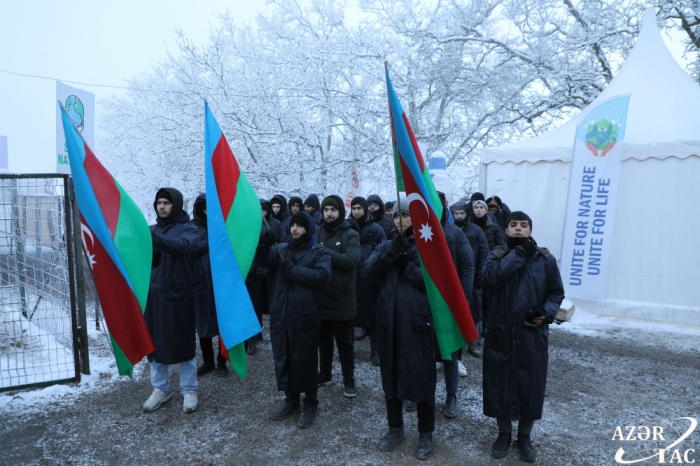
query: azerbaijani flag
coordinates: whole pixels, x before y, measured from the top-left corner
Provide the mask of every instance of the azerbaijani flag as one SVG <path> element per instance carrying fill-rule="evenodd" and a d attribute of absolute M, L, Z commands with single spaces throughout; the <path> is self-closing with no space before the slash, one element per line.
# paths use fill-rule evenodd
<path fill-rule="evenodd" d="M 155 350 L 143 316 L 145 310 L 149 287 L 152 258 L 152 240 L 148 223 L 140 210 L 115 179 L 102 165 L 85 142 L 61 103 L 62 119 L 76 199 L 81 216 L 81 225 L 97 292 L 109 332 L 119 374 L 133 377 L 133 367 L 147 355 Z"/>
<path fill-rule="evenodd" d="M 430 304 L 442 359 L 450 359 L 451 354 L 480 337 L 473 321 L 468 304 L 443 233 L 440 221 L 443 208 L 407 118 L 393 88 L 387 66 L 386 75 L 393 140 L 395 145 L 394 153 L 398 152 L 401 171 L 420 258 L 428 297 Z"/>
<path fill-rule="evenodd" d="M 212 277 L 220 337 L 232 366 L 242 380 L 247 375 L 247 364 L 244 346 L 245 340 L 259 333 L 261 329 L 245 284 L 245 280 L 251 267 L 258 243 L 262 219 L 262 213 L 257 195 L 241 169 L 221 129 L 205 101 L 205 172 L 207 203 L 207 223 Z"/>

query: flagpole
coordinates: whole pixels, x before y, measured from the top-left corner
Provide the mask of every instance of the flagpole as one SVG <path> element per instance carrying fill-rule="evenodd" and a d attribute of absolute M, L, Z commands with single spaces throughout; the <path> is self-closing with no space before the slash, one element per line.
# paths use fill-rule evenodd
<path fill-rule="evenodd" d="M 396 160 L 394 156 L 394 145 L 395 135 L 390 100 L 388 86 L 388 81 L 387 83 L 387 87 L 388 107 L 390 119 L 390 124 L 392 136 L 392 155 L 391 157 L 393 162 L 396 185 L 397 202 L 399 215 L 400 224 L 399 230 L 400 236 L 403 238 L 404 229 L 401 211 L 401 207 L 397 173 Z M 384 60 L 385 70 L 386 72 L 388 69 L 388 62 Z"/>

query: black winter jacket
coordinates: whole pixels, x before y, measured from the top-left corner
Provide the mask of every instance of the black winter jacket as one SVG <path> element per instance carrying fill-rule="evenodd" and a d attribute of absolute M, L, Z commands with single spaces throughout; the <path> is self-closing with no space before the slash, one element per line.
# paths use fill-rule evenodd
<path fill-rule="evenodd" d="M 148 360 L 164 364 L 175 364 L 193 359 L 195 355 L 196 337 L 196 322 L 193 301 L 192 284 L 193 256 L 199 237 L 197 228 L 190 223 L 189 215 L 182 210 L 182 193 L 172 188 L 165 188 L 173 198 L 173 215 L 166 219 L 158 218 L 156 224 L 151 226 L 154 254 L 150 285 L 145 315 L 147 326 L 156 350 L 148 356 Z"/>
<path fill-rule="evenodd" d="M 482 226 L 478 224 L 478 220 L 474 223 L 481 228 L 485 235 L 489 246 L 489 251 L 493 251 L 496 246 L 504 245 L 506 243 L 505 236 L 503 232 L 499 226 L 492 221 L 491 217 L 487 213 L 485 224 Z"/>
<path fill-rule="evenodd" d="M 393 220 L 385 215 L 386 210 L 385 205 L 383 201 L 380 196 L 376 195 L 370 195 L 367 199 L 367 203 L 377 203 L 380 207 L 378 211 L 374 212 L 374 216 L 375 220 L 379 226 L 381 226 L 387 239 L 391 238 L 395 227 Z"/>
<path fill-rule="evenodd" d="M 200 204 L 206 204 L 206 195 L 202 192 L 194 202 L 192 224 L 197 227 L 198 238 L 193 255 L 193 267 L 192 282 L 194 306 L 197 328 L 197 333 L 200 338 L 212 338 L 218 335 L 218 325 L 213 288 L 209 254 L 208 232 L 206 218 L 198 218 L 197 214 L 200 210 Z"/>
<path fill-rule="evenodd" d="M 356 269 L 360 263 L 361 251 L 358 232 L 352 229 L 348 221 L 344 220 L 341 224 L 329 232 L 323 227 L 319 227 L 318 241 L 330 252 L 332 270 L 330 280 L 323 293 L 321 316 L 323 320 L 347 321 L 355 318 L 356 312 Z"/>
<path fill-rule="evenodd" d="M 532 257 L 528 257 L 521 245 L 510 251 L 506 245 L 495 248 L 487 258 L 484 273 L 487 281 L 492 288 L 491 293 L 493 298 L 485 341 L 483 357 L 483 394 L 484 412 L 486 416 L 499 418 L 536 420 L 541 419 L 544 400 L 548 361 L 548 344 L 549 326 L 554 320 L 564 297 L 564 289 L 555 258 L 545 248 L 539 248 Z M 538 327 L 530 327 L 523 324 L 528 311 L 542 307 L 547 315 L 545 323 Z"/>
<path fill-rule="evenodd" d="M 364 224 L 360 231 L 360 236 L 367 236 L 371 238 L 371 242 L 361 243 L 361 258 L 356 269 L 357 273 L 356 278 L 356 297 L 357 313 L 354 324 L 356 327 L 373 328 L 376 326 L 376 302 L 378 298 L 378 287 L 370 284 L 363 278 L 362 273 L 364 264 L 369 258 L 379 244 L 387 240 L 386 239 L 383 229 L 373 220 Z"/>

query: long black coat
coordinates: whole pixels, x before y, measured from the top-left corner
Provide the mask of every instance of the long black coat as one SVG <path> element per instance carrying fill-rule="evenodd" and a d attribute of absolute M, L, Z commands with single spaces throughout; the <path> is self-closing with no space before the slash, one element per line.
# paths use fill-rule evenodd
<path fill-rule="evenodd" d="M 386 397 L 419 402 L 434 399 L 436 383 L 436 361 L 439 353 L 433 322 L 416 245 L 411 239 L 407 265 L 402 269 L 398 261 L 399 255 L 389 240 L 380 244 L 364 265 L 363 276 L 368 282 L 381 284 L 380 295 L 377 305 L 377 323 L 380 357 L 380 367 L 384 392 Z"/>
<path fill-rule="evenodd" d="M 273 299 L 270 309 L 270 332 L 278 391 L 289 390 L 295 393 L 315 391 L 317 386 L 318 351 L 320 328 L 320 307 L 322 291 L 330 279 L 331 273 L 331 260 L 329 251 L 311 242 L 299 251 L 288 244 L 281 244 L 280 250 L 283 257 L 290 263 L 286 266 L 282 265 L 277 249 L 263 246 L 259 246 L 258 253 L 266 267 L 276 269 Z M 313 235 L 316 226 L 311 226 L 308 231 Z"/>
<path fill-rule="evenodd" d="M 212 338 L 218 335 L 218 326 L 211 271 L 209 253 L 208 233 L 206 220 L 197 218 L 199 204 L 207 202 L 204 194 L 200 194 L 194 203 L 193 212 L 195 212 L 192 224 L 197 227 L 198 239 L 193 255 L 193 270 L 192 279 L 193 301 L 196 318 L 197 333 L 200 338 Z"/>
<path fill-rule="evenodd" d="M 461 228 L 468 241 L 471 246 L 473 254 L 475 258 L 475 267 L 474 286 L 470 303 L 470 308 L 473 319 L 475 323 L 482 321 L 483 317 L 483 290 L 477 285 L 484 281 L 483 271 L 486 260 L 489 253 L 489 246 L 485 235 L 482 229 L 467 219 Z"/>
<path fill-rule="evenodd" d="M 356 269 L 360 262 L 361 256 L 361 251 L 358 232 L 352 229 L 348 221 L 344 220 L 341 224 L 329 232 L 323 227 L 319 227 L 318 241 L 330 252 L 332 270 L 330 280 L 324 291 L 322 300 L 321 319 L 328 320 L 345 321 L 354 319 L 356 314 Z"/>
<path fill-rule="evenodd" d="M 147 326 L 156 350 L 148 356 L 149 360 L 164 364 L 174 364 L 190 360 L 195 357 L 196 336 L 196 321 L 194 308 L 192 287 L 193 255 L 199 239 L 197 227 L 191 224 L 188 213 L 182 211 L 175 218 L 164 220 L 158 219 L 157 224 L 150 227 L 152 232 L 154 255 L 160 258 L 154 260 L 145 315 Z"/>
<path fill-rule="evenodd" d="M 376 302 L 378 298 L 378 287 L 369 283 L 362 277 L 362 272 L 364 264 L 369 258 L 379 244 L 386 241 L 384 230 L 374 221 L 369 221 L 360 228 L 360 236 L 367 235 L 371 237 L 371 242 L 361 243 L 361 258 L 356 269 L 356 298 L 357 312 L 354 324 L 356 327 L 373 328 L 376 326 Z"/>
<path fill-rule="evenodd" d="M 510 251 L 507 246 L 498 246 L 487 258 L 484 274 L 492 288 L 493 306 L 490 314 L 488 331 L 486 335 L 483 356 L 483 392 L 484 414 L 490 417 L 535 420 L 541 419 L 544 400 L 548 361 L 548 344 L 549 326 L 554 320 L 564 297 L 564 289 L 555 258 L 545 249 L 540 247 L 533 257 L 527 258 L 521 245 Z M 547 312 L 546 323 L 534 328 L 523 325 L 529 310 L 541 307 Z"/>

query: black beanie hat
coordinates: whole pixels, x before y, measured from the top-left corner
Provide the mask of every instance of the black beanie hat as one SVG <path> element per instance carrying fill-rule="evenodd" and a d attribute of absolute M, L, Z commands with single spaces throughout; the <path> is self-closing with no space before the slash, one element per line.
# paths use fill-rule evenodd
<path fill-rule="evenodd" d="M 331 206 L 336 208 L 339 212 L 339 218 L 345 218 L 345 208 L 344 204 L 342 200 L 339 196 L 335 195 L 330 195 L 324 199 L 321 205 L 321 211 L 326 205 Z"/>
<path fill-rule="evenodd" d="M 360 205 L 363 209 L 365 214 L 369 213 L 368 207 L 368 203 L 366 199 L 363 197 L 359 196 L 354 198 L 353 198 L 351 202 L 351 208 L 355 205 Z"/>
<path fill-rule="evenodd" d="M 291 216 L 290 223 L 290 227 L 294 224 L 301 226 L 308 232 L 309 230 L 309 216 L 303 211 L 299 211 Z"/>
<path fill-rule="evenodd" d="M 476 200 L 480 200 L 484 201 L 485 199 L 485 198 L 483 194 L 484 193 L 476 192 L 471 195 L 470 201 L 473 202 Z"/>
<path fill-rule="evenodd" d="M 389 201 L 385 203 L 385 210 L 393 210 L 394 201 Z"/>
<path fill-rule="evenodd" d="M 304 205 L 307 206 L 313 207 L 317 211 L 321 209 L 319 199 L 317 195 L 316 194 L 312 194 L 304 201 Z"/>

